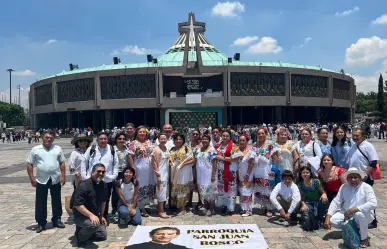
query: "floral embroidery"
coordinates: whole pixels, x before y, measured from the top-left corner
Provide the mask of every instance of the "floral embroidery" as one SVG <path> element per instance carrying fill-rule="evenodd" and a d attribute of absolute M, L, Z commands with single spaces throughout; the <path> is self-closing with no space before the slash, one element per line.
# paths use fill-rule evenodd
<path fill-rule="evenodd" d="M 278 148 L 278 144 L 273 141 L 265 141 L 265 143 L 260 147 L 254 147 L 254 149 L 257 154 L 258 155 L 264 157 L 268 160 L 270 160 L 271 154 L 272 156 L 272 151 L 277 148 Z"/>
<path fill-rule="evenodd" d="M 214 149 L 209 150 L 204 152 L 199 149 L 194 152 L 194 155 L 197 160 L 208 160 L 206 161 L 210 162 L 214 159 L 215 159 L 217 155 L 217 151 Z"/>
<path fill-rule="evenodd" d="M 178 150 L 171 150 L 170 153 L 170 160 L 173 162 L 177 161 L 179 162 L 183 162 L 192 152 L 191 148 L 187 146 L 183 146 Z"/>
<path fill-rule="evenodd" d="M 129 154 L 133 155 L 134 157 L 134 159 L 146 158 L 150 156 L 152 154 L 153 150 L 153 146 L 151 142 L 149 141 L 148 141 L 144 144 L 143 144 L 136 140 L 135 140 L 130 143 L 128 148 Z"/>

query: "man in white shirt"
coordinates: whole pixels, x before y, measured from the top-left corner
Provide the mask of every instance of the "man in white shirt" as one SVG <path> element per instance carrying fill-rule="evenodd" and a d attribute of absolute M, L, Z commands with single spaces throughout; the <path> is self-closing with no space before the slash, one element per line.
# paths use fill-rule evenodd
<path fill-rule="evenodd" d="M 47 223 L 47 203 L 48 191 L 50 188 L 50 192 L 52 203 L 52 215 L 53 213 L 52 222 L 54 227 L 63 228 L 65 227 L 61 220 L 62 213 L 61 192 L 61 187 L 66 183 L 66 177 L 65 158 L 61 146 L 53 145 L 55 134 L 51 131 L 47 130 L 43 132 L 43 144 L 33 147 L 30 152 L 27 162 L 27 172 L 29 176 L 31 184 L 36 190 L 35 217 L 38 224 L 36 228 L 36 232 L 39 233 L 46 229 L 45 228 Z M 36 178 L 34 175 L 33 167 L 36 167 Z"/>
<path fill-rule="evenodd" d="M 271 193 L 270 200 L 275 207 L 279 210 L 281 217 L 288 221 L 289 224 L 292 225 L 297 224 L 297 213 L 299 205 L 301 200 L 301 196 L 299 190 L 297 186 L 293 181 L 293 173 L 289 170 L 284 170 L 282 174 L 282 182 L 277 184 Z"/>
<path fill-rule="evenodd" d="M 366 176 L 363 180 L 367 182 L 369 185 L 373 186 L 374 182 L 371 176 L 372 170 L 374 167 L 375 169 L 379 159 L 376 151 L 374 147 L 371 143 L 366 140 L 366 136 L 365 131 L 360 128 L 353 128 L 352 138 L 356 144 L 353 145 L 348 153 L 348 163 L 349 167 L 353 167 L 365 172 Z"/>
<path fill-rule="evenodd" d="M 113 187 L 113 183 L 116 179 L 118 175 L 119 167 L 119 162 L 118 157 L 113 147 L 108 144 L 108 137 L 106 133 L 100 132 L 97 136 L 97 145 L 94 145 L 88 148 L 85 153 L 85 159 L 81 165 L 81 174 L 82 180 L 88 179 L 91 175 L 91 171 L 94 165 L 101 163 L 106 167 L 106 172 L 103 180 L 107 185 L 108 196 L 107 201 L 105 208 L 104 217 L 107 218 L 109 206 L 109 201 Z"/>
<path fill-rule="evenodd" d="M 337 195 L 330 204 L 324 225 L 327 230 L 331 229 L 331 226 L 340 229 L 345 219 L 347 219 L 351 216 L 353 216 L 360 230 L 360 243 L 364 246 L 369 246 L 368 226 L 374 219 L 374 211 L 377 206 L 377 200 L 373 189 L 369 184 L 362 182 L 362 179 L 366 177 L 366 175 L 363 171 L 356 168 L 349 168 L 347 172 L 344 175 L 348 182 L 342 185 Z"/>
<path fill-rule="evenodd" d="M 166 135 L 167 137 L 167 141 L 166 145 L 165 145 L 168 150 L 172 149 L 174 146 L 174 142 L 172 137 L 172 133 L 173 129 L 172 125 L 168 124 L 165 124 L 163 127 L 163 131 Z M 156 144 L 158 147 L 159 143 L 159 141 L 157 138 L 156 140 Z"/>

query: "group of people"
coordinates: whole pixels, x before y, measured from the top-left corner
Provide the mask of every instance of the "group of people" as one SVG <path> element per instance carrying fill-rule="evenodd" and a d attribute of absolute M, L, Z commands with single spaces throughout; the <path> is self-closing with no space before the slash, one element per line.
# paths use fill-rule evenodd
<path fill-rule="evenodd" d="M 77 240 L 80 246 L 90 239 L 106 239 L 106 228 L 110 198 L 113 215 L 117 215 L 119 226 L 140 225 L 143 217 L 149 217 L 147 206 L 156 199 L 158 216 L 165 219 L 171 218 L 165 208 L 167 202 L 169 210 L 178 216 L 184 215 L 188 207 L 192 206 L 193 193 L 197 192 L 199 196 L 196 208 L 197 212 L 209 216 L 214 215 L 218 210 L 223 215 L 235 214 L 237 197 L 239 196 L 240 214 L 245 217 L 252 215 L 254 204 L 259 207 L 258 214 L 271 217 L 278 211 L 281 219 L 288 221 L 290 225 L 297 224 L 297 213 L 308 214 L 316 220 L 316 229 L 322 226 L 328 229 L 340 226 L 345 218 L 353 215 L 359 227 L 362 246 L 369 246 L 368 229 L 369 224 L 377 225 L 375 210 L 377 203 L 372 187 L 373 181 L 371 174 L 377 163 L 378 158 L 374 147 L 366 139 L 364 131 L 356 127 L 352 129 L 352 140 L 346 137 L 346 127 L 338 126 L 333 131 L 333 142 L 328 141 L 329 128 L 322 126 L 317 132 L 317 137 L 314 141 L 309 127 L 300 128 L 301 140 L 295 143 L 288 129 L 282 126 L 276 129 L 276 141 L 268 140 L 268 130 L 264 127 L 257 127 L 257 141 L 253 145 L 250 141 L 250 135 L 242 133 L 238 135 L 238 141 L 233 141 L 232 131 L 218 127 L 207 130 L 192 129 L 189 142 L 182 133 L 174 133 L 171 125 L 166 124 L 154 143 L 149 140 L 149 133 L 145 126 L 136 127 L 132 124 L 126 124 L 126 132 L 117 133 L 113 142 L 109 145 L 107 133 L 98 132 L 96 144 L 92 144 L 93 137 L 81 134 L 74 138 L 72 142 L 76 149 L 70 155 L 69 165 L 73 178 L 74 191 L 71 203 L 74 213 Z M 33 148 L 28 159 L 28 171 L 32 186 L 36 187 L 36 208 L 37 232 L 43 231 L 46 225 L 47 211 L 46 206 L 48 189 L 50 189 L 53 202 L 53 226 L 64 227 L 60 219 L 61 215 L 60 188 L 65 182 L 65 159 L 59 146 L 53 145 L 54 134 L 46 130 L 43 134 L 43 144 Z M 37 167 L 37 176 L 33 175 L 33 166 Z"/>

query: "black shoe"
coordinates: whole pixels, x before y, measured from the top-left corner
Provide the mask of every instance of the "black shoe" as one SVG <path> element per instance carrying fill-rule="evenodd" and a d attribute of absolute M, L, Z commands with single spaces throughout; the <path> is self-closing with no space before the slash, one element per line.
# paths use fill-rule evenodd
<path fill-rule="evenodd" d="M 368 226 L 369 229 L 377 228 L 378 222 L 375 218 L 372 222 L 372 224 L 371 222 Z"/>
<path fill-rule="evenodd" d="M 59 221 L 55 222 L 53 222 L 53 227 L 61 228 L 65 228 L 65 226 L 63 222 Z"/>
<path fill-rule="evenodd" d="M 45 230 L 46 230 L 45 226 L 37 225 L 36 227 L 36 231 L 35 229 L 36 233 L 40 233 Z"/>

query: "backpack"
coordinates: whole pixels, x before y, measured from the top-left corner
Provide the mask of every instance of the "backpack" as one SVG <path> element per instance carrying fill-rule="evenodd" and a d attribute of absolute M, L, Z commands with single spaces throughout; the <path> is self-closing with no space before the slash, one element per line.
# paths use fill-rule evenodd
<path fill-rule="evenodd" d="M 96 145 L 92 145 L 91 150 L 90 148 L 89 154 L 90 158 L 93 158 L 95 156 L 96 150 Z M 114 157 L 115 155 L 115 151 L 113 146 L 110 146 L 111 152 L 111 154 L 113 158 L 113 168 L 115 163 Z M 86 173 L 89 169 L 89 163 L 88 161 L 86 168 Z"/>
<path fill-rule="evenodd" d="M 312 211 L 310 210 L 307 212 L 303 212 L 301 218 L 301 228 L 305 231 L 309 231 L 318 230 L 319 228 L 319 226 L 315 217 Z"/>

